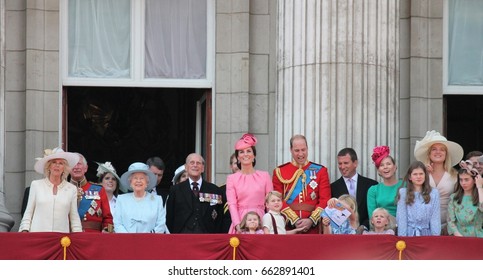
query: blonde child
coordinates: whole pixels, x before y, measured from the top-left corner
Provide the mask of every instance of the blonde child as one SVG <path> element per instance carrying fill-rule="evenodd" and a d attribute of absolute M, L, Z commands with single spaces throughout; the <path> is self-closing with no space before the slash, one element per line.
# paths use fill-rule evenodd
<path fill-rule="evenodd" d="M 388 234 L 395 235 L 395 233 L 393 229 L 392 230 L 393 224 L 392 220 L 393 218 L 385 208 L 379 207 L 374 210 L 372 214 L 370 222 L 371 226 L 371 230 L 369 232 L 368 230 L 364 230 L 362 234 Z"/>
<path fill-rule="evenodd" d="M 248 211 L 244 216 L 240 224 L 240 229 L 242 234 L 264 234 L 261 224 L 260 216 L 254 211 Z"/>
<path fill-rule="evenodd" d="M 473 165 L 471 161 L 467 161 L 459 163 L 461 168 L 458 172 L 458 179 L 455 193 L 451 194 L 448 206 L 448 234 L 456 236 L 483 237 L 483 232 L 482 228 L 483 222 L 483 180 L 481 176 Z"/>
<path fill-rule="evenodd" d="M 396 215 L 398 230 L 398 236 L 439 236 L 441 232 L 440 205 L 440 198 L 438 190 L 430 186 L 428 173 L 425 165 L 419 161 L 415 161 L 409 167 L 403 182 L 406 188 L 399 188 L 397 200 L 397 210 Z"/>
<path fill-rule="evenodd" d="M 263 226 L 263 230 L 265 234 L 294 234 L 300 231 L 304 230 L 304 228 L 298 228 L 291 230 L 285 230 L 285 218 L 281 215 L 282 201 L 282 194 L 277 191 L 271 191 L 267 193 L 265 200 L 265 205 L 268 210 L 268 212 L 263 216 L 262 220 Z"/>
<path fill-rule="evenodd" d="M 352 196 L 347 194 L 343 194 L 338 198 L 331 198 L 327 203 L 327 208 L 338 208 L 341 210 L 346 209 L 350 212 L 350 216 L 342 224 L 338 225 L 333 221 L 326 215 L 325 210 L 322 214 L 323 234 L 356 234 L 356 231 L 359 226 L 359 221 L 357 209 L 357 204 L 356 199 Z"/>

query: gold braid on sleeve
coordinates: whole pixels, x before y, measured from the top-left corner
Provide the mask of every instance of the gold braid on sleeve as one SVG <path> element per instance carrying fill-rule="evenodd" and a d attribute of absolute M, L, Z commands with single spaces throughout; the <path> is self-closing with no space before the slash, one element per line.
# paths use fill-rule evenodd
<path fill-rule="evenodd" d="M 314 210 L 313 210 L 309 218 L 311 219 L 314 225 L 317 225 L 319 222 L 321 218 L 321 214 L 323 210 L 321 207 L 318 207 Z"/>
<path fill-rule="evenodd" d="M 287 220 L 292 226 L 296 224 L 294 223 L 300 219 L 296 213 L 289 207 L 287 207 L 280 212 L 285 216 Z"/>

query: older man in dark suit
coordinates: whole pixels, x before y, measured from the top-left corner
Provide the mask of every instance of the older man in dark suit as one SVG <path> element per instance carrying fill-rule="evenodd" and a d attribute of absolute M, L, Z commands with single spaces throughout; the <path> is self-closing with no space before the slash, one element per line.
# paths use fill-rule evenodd
<path fill-rule="evenodd" d="M 166 206 L 166 223 L 170 233 L 222 233 L 223 213 L 223 209 L 224 203 L 222 190 L 217 186 L 202 179 L 202 175 L 205 163 L 201 155 L 193 153 L 186 158 L 185 168 L 189 177 L 186 181 L 171 187 Z"/>
<path fill-rule="evenodd" d="M 331 196 L 337 198 L 344 194 L 349 194 L 356 198 L 358 207 L 359 221 L 360 225 L 363 225 L 367 228 L 369 228 L 369 216 L 367 208 L 367 192 L 370 187 L 377 184 L 378 182 L 370 178 L 364 177 L 357 173 L 358 159 L 355 150 L 351 148 L 344 148 L 338 152 L 338 167 L 342 176 L 336 181 L 331 183 Z"/>

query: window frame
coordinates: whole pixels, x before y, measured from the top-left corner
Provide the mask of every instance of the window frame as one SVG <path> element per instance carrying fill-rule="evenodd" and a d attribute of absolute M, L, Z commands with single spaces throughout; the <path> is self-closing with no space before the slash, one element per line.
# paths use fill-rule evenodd
<path fill-rule="evenodd" d="M 153 87 L 194 88 L 213 88 L 214 83 L 215 55 L 215 8 L 215 0 L 205 0 L 207 5 L 207 38 L 206 71 L 206 78 L 202 79 L 171 79 L 145 78 L 144 74 L 145 60 L 145 48 L 144 46 L 145 34 L 144 30 L 145 0 L 131 0 L 131 37 L 130 78 L 95 78 L 69 77 L 68 72 L 68 0 L 60 0 L 59 6 L 60 14 L 60 32 L 59 36 L 60 40 L 59 58 L 60 78 L 60 89 L 64 86 L 105 86 L 128 87 Z"/>
<path fill-rule="evenodd" d="M 455 94 L 470 95 L 483 95 L 483 86 L 460 86 L 450 85 L 448 81 L 449 65 L 449 21 L 449 0 L 444 0 L 443 13 L 443 56 L 442 61 L 443 65 L 443 95 L 451 95 Z"/>

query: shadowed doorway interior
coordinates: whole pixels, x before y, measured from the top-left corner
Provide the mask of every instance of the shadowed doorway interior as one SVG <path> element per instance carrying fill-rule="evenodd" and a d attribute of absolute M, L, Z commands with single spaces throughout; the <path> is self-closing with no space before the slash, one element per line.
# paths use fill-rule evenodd
<path fill-rule="evenodd" d="M 87 157 L 89 168 L 86 175 L 88 180 L 97 182 L 96 176 L 97 162 L 111 161 L 120 177 L 127 169 L 130 164 L 137 161 L 144 162 L 151 156 L 159 156 L 166 162 L 166 168 L 162 183 L 164 187 L 169 187 L 175 169 L 184 162 L 187 155 L 195 151 L 196 137 L 196 114 L 197 102 L 204 95 L 205 89 L 127 88 L 97 87 L 69 87 L 65 89 L 64 101 L 66 110 L 64 124 L 66 137 L 65 141 L 68 151 L 79 152 Z"/>
<path fill-rule="evenodd" d="M 444 100 L 445 102 L 446 128 L 448 141 L 449 140 L 459 143 L 463 147 L 465 157 L 468 152 L 476 150 L 483 151 L 483 95 L 463 95 L 446 95 Z"/>

